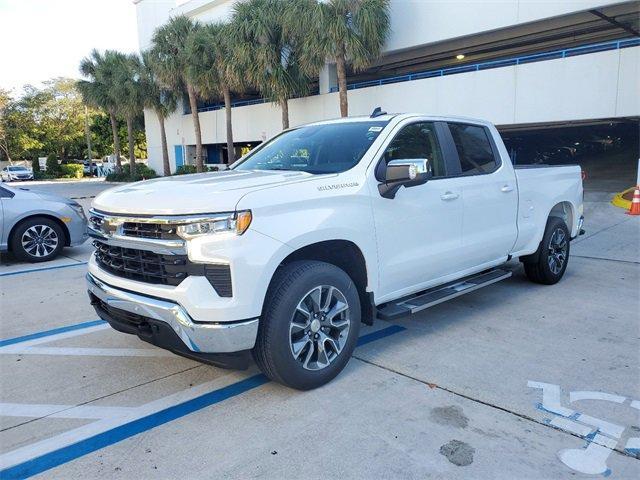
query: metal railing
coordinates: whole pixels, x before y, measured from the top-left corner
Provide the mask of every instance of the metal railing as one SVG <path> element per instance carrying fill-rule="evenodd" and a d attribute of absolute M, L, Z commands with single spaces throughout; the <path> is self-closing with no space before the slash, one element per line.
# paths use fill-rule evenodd
<path fill-rule="evenodd" d="M 348 84 L 347 89 L 352 90 L 435 77 L 464 73 L 525 64 L 588 54 L 611 50 L 616 50 L 640 45 L 640 38 L 629 38 L 621 40 L 599 43 L 527 55 L 458 66 L 432 70 L 397 76 Z M 243 100 L 232 102 L 231 107 L 237 107 L 261 104 L 269 101 L 260 97 L 259 99 Z M 218 110 L 224 108 L 224 102 L 198 107 L 198 112 L 204 112 Z M 338 92 L 338 87 L 331 87 L 330 93 Z"/>

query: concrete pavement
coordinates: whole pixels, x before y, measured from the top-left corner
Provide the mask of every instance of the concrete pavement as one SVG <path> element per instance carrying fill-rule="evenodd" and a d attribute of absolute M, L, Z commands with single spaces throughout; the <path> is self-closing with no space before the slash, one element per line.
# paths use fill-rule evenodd
<path fill-rule="evenodd" d="M 391 325 L 381 321 L 363 331 L 364 341 L 345 371 L 331 384 L 310 392 L 297 392 L 264 380 L 254 368 L 244 372 L 225 371 L 177 357 L 100 324 L 87 301 L 83 278 L 90 247 L 64 250 L 68 258 L 55 269 L 29 271 L 33 266 L 11 263 L 0 266 L 0 465 L 2 479 L 30 475 L 52 478 L 371 478 L 587 478 L 595 476 L 628 479 L 640 477 L 636 438 L 640 436 L 640 392 L 639 255 L 640 221 L 591 196 L 585 205 L 587 234 L 572 244 L 572 257 L 564 280 L 554 287 L 530 284 L 515 261 L 513 278 L 435 307 Z"/>

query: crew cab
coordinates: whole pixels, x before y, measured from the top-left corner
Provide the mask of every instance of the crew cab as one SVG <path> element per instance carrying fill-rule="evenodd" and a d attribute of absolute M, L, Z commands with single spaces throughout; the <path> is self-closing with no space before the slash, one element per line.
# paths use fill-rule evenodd
<path fill-rule="evenodd" d="M 504 266 L 511 258 L 520 258 L 527 276 L 536 283 L 555 284 L 563 277 L 569 258 L 570 241 L 582 232 L 584 194 L 579 166 L 513 168 L 499 133 L 491 123 L 479 120 L 411 114 L 390 115 L 377 110 L 370 116 L 319 122 L 287 130 L 259 146 L 224 171 L 149 180 L 108 190 L 94 198 L 89 228 L 96 250 L 89 263 L 87 278 L 90 298 L 98 314 L 116 329 L 186 357 L 221 366 L 244 368 L 252 357 L 269 378 L 298 389 L 311 389 L 330 381 L 346 366 L 356 344 L 361 323 L 371 324 L 375 318 L 394 319 L 510 277 L 512 271 Z"/>

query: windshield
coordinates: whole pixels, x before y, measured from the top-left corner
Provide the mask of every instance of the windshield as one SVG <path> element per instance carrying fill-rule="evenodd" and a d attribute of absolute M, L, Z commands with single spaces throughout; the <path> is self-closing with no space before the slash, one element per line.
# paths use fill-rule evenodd
<path fill-rule="evenodd" d="M 8 170 L 11 171 L 17 172 L 20 171 L 28 171 L 28 169 L 24 167 L 18 166 L 11 166 L 13 167 L 8 167 Z"/>
<path fill-rule="evenodd" d="M 333 173 L 344 172 L 357 164 L 388 122 L 384 121 L 372 121 L 368 122 L 344 122 L 331 124 L 313 125 L 298 128 L 279 135 L 233 168 L 237 170 L 283 170 L 302 171 L 314 174 Z"/>

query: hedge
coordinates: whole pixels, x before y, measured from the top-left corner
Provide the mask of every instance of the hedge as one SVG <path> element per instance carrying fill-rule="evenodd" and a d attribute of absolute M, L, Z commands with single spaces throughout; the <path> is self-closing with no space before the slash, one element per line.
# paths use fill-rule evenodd
<path fill-rule="evenodd" d="M 58 168 L 60 178 L 83 178 L 83 164 L 61 164 Z"/>

